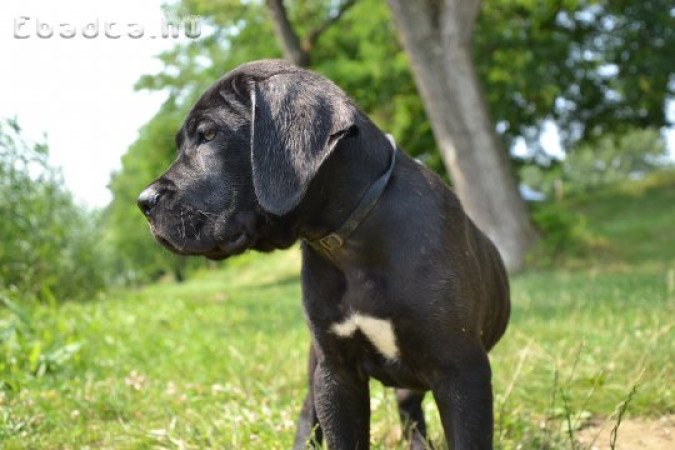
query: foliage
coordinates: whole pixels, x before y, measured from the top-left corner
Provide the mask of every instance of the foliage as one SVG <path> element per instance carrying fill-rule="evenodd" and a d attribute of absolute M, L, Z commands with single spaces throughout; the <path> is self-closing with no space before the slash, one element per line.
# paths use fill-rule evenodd
<path fill-rule="evenodd" d="M 632 176 L 642 176 L 647 173 L 657 170 L 665 165 L 666 148 L 665 143 L 658 131 L 651 129 L 634 130 L 618 136 L 610 135 L 603 136 L 591 144 L 584 144 L 572 151 L 562 164 L 563 177 L 574 186 L 589 188 L 626 179 Z"/>
<path fill-rule="evenodd" d="M 535 149 L 543 120 L 553 119 L 560 128 L 565 146 L 590 141 L 607 133 L 620 134 L 632 128 L 661 127 L 667 124 L 664 107 L 666 99 L 673 96 L 673 84 L 668 82 L 675 70 L 675 60 L 669 56 L 669 49 L 675 46 L 675 34 L 668 0 L 649 0 L 642 2 L 594 0 L 535 1 L 528 0 L 497 0 L 483 3 L 474 36 L 474 54 L 478 74 L 485 87 L 489 109 L 507 144 L 511 145 L 516 137 L 524 136 Z M 396 30 L 385 2 L 374 0 L 359 0 L 337 23 L 326 31 L 312 50 L 312 67 L 337 82 L 385 129 L 395 134 L 412 154 L 432 157 L 436 170 L 442 170 L 427 121 L 408 67 L 408 58 L 398 42 Z M 279 56 L 278 45 L 269 46 L 275 40 L 263 2 L 229 2 L 218 4 L 201 0 L 184 0 L 175 7 L 180 12 L 200 15 L 209 19 L 219 30 L 217 39 L 198 42 L 189 47 L 193 60 L 203 58 L 215 62 L 208 71 L 213 79 L 241 62 L 258 58 Z M 301 37 L 314 28 L 336 7 L 333 1 L 300 0 L 286 3 L 291 22 Z M 182 77 L 202 76 L 191 61 L 174 58 L 167 72 L 180 73 Z M 156 90 L 176 83 L 153 84 Z"/>
<path fill-rule="evenodd" d="M 574 144 L 588 143 L 605 134 L 619 135 L 633 128 L 661 127 L 666 125 L 665 101 L 675 93 L 672 77 L 675 72 L 675 61 L 670 54 L 675 44 L 672 5 L 669 0 L 624 1 L 594 0 L 535 1 L 529 0 L 495 0 L 484 3 L 474 36 L 476 64 L 484 84 L 491 113 L 509 144 L 519 135 L 526 138 L 531 148 L 541 153 L 542 149 L 538 141 L 543 120 L 552 119 L 560 128 L 564 147 L 568 149 Z"/>
<path fill-rule="evenodd" d="M 31 144 L 21 138 L 19 125 L 13 120 L 0 121 L 0 217 L 4 217 L 0 224 L 0 292 L 10 288 L 16 289 L 26 295 L 49 299 L 54 296 L 60 299 L 90 298 L 106 284 L 106 259 L 101 249 L 99 221 L 95 214 L 85 211 L 76 205 L 71 196 L 63 187 L 63 182 L 60 172 L 48 165 L 48 146 L 43 143 Z"/>
<path fill-rule="evenodd" d="M 643 2 L 611 2 L 607 0 L 574 0 L 538 2 L 529 0 L 494 0 L 483 4 L 474 36 L 474 54 L 478 74 L 484 84 L 489 110 L 508 149 L 517 137 L 525 137 L 530 147 L 541 155 L 543 150 L 538 141 L 544 121 L 552 119 L 560 128 L 565 148 L 591 141 L 605 134 L 620 135 L 632 128 L 660 127 L 666 124 L 664 102 L 674 94 L 669 80 L 675 70 L 675 60 L 667 53 L 675 44 L 675 28 L 671 27 L 667 0 L 650 0 Z M 338 22 L 324 32 L 311 51 L 312 68 L 332 79 L 347 91 L 381 127 L 396 136 L 403 148 L 441 173 L 444 169 L 410 71 L 408 58 L 398 41 L 395 27 L 385 2 L 377 0 L 359 0 Z M 138 88 L 169 91 L 173 98 L 193 100 L 197 92 L 231 68 L 245 61 L 280 56 L 264 2 L 236 2 L 215 3 L 202 0 L 184 0 L 170 7 L 175 13 L 201 15 L 215 30 L 212 36 L 178 48 L 162 56 L 166 69 L 159 74 L 143 76 Z M 299 35 L 304 36 L 326 19 L 336 7 L 334 1 L 298 0 L 286 3 L 291 23 Z M 541 163 L 541 159 L 532 159 L 529 163 Z"/>
<path fill-rule="evenodd" d="M 552 119 L 560 127 L 564 146 L 586 142 L 608 133 L 621 134 L 631 128 L 661 127 L 667 124 L 664 107 L 666 99 L 672 98 L 674 85 L 669 81 L 675 71 L 675 62 L 668 52 L 675 44 L 675 34 L 669 0 L 649 0 L 642 2 L 598 0 L 533 1 L 529 0 L 497 0 L 483 3 L 474 35 L 474 56 L 478 74 L 484 85 L 490 112 L 508 146 L 519 136 L 525 137 L 532 148 L 541 151 L 538 140 L 544 120 Z M 408 68 L 408 58 L 398 42 L 396 30 L 385 2 L 377 0 L 359 0 L 338 22 L 324 32 L 312 51 L 312 67 L 337 82 L 385 129 L 395 134 L 409 152 L 431 158 L 434 169 L 442 169 L 417 91 Z M 192 60 L 214 61 L 211 80 L 243 61 L 279 55 L 278 45 L 269 45 L 275 40 L 263 2 L 229 2 L 216 4 L 202 0 L 184 0 L 174 7 L 179 13 L 205 16 L 218 30 L 216 38 L 189 46 Z M 291 23 L 302 37 L 315 28 L 334 10 L 336 1 L 297 0 L 285 2 Z M 199 66 L 174 57 L 167 73 L 180 73 L 182 77 L 201 77 Z"/>
<path fill-rule="evenodd" d="M 124 282 L 137 283 L 157 278 L 166 273 L 171 273 L 181 279 L 187 263 L 186 259 L 172 254 L 155 242 L 149 231 L 145 219 L 136 206 L 136 200 L 141 191 L 161 174 L 175 156 L 174 137 L 184 112 L 168 101 L 159 112 L 140 130 L 139 137 L 122 159 L 122 170 L 112 176 L 109 187 L 113 194 L 113 200 L 105 211 L 106 231 L 106 242 L 116 256 L 113 271 Z"/>
<path fill-rule="evenodd" d="M 548 198 L 561 197 L 580 191 L 585 192 L 609 184 L 632 178 L 641 178 L 648 174 L 666 169 L 672 165 L 668 158 L 664 140 L 658 131 L 652 128 L 646 129 L 629 129 L 621 134 L 608 134 L 588 143 L 576 146 L 562 161 L 554 160 L 545 165 L 523 164 L 520 168 L 520 177 L 523 183 L 545 194 Z"/>
<path fill-rule="evenodd" d="M 581 257 L 588 250 L 590 237 L 586 224 L 586 219 L 583 215 L 576 212 L 566 210 L 554 204 L 534 205 L 534 210 L 532 214 L 532 220 L 542 237 L 538 243 L 539 248 L 535 249 L 530 256 L 530 265 L 537 266 L 552 266 L 561 256 L 570 257 Z"/>
<path fill-rule="evenodd" d="M 99 302 L 42 305 L 22 309 L 36 336 L 45 340 L 44 348 L 59 348 L 74 342 L 82 344 L 78 351 L 42 376 L 35 376 L 28 364 L 5 376 L 5 390 L 0 389 L 0 436 L 6 449 L 57 447 L 130 448 L 289 448 L 295 424 L 307 386 L 305 376 L 308 335 L 301 311 L 298 251 L 293 249 L 268 255 L 246 254 L 219 270 L 200 272 L 184 284 L 164 283 L 108 294 Z M 608 187 L 607 191 L 561 204 L 560 208 L 585 214 L 588 228 L 609 241 L 609 247 L 622 251 L 588 256 L 576 270 L 535 270 L 512 279 L 513 316 L 506 335 L 491 354 L 495 400 L 495 440 L 498 448 L 571 448 L 578 429 L 591 420 L 613 426 L 630 398 L 624 421 L 635 415 L 656 417 L 672 413 L 673 393 L 670 381 L 675 357 L 672 335 L 672 303 L 675 299 L 675 269 L 672 262 L 675 177 L 672 172 Z M 372 448 L 405 448 L 395 434 L 398 422 L 393 391 L 371 383 L 372 409 Z M 423 405 L 430 419 L 429 432 L 436 445 L 442 440 L 441 426 L 430 395 Z M 0 320 L 16 320 L 10 310 L 0 310 Z M 617 446 L 626 437 L 619 428 Z"/>

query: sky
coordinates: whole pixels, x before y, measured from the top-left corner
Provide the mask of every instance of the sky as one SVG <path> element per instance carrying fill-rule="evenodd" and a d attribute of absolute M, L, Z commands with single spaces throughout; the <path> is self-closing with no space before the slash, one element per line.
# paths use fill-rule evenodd
<path fill-rule="evenodd" d="M 138 135 L 138 129 L 152 117 L 166 97 L 162 92 L 134 92 L 133 85 L 142 74 L 157 73 L 163 67 L 155 55 L 189 39 L 183 35 L 177 39 L 158 37 L 164 15 L 160 8 L 161 0 L 121 0 L 111 1 L 89 0 L 0 0 L 0 52 L 5 66 L 0 72 L 0 118 L 16 116 L 26 138 L 36 141 L 46 140 L 50 148 L 52 164 L 62 169 L 67 187 L 81 204 L 91 207 L 103 207 L 112 199 L 107 187 L 111 172 L 120 168 L 120 158 Z M 561 155 L 556 127 L 549 123 L 541 141 L 553 154 Z M 98 36 L 90 39 L 83 37 L 83 25 L 96 21 L 98 25 Z M 135 34 L 137 29 L 127 24 L 137 24 L 144 27 L 145 33 L 142 38 L 132 39 L 129 34 Z M 675 131 L 667 134 L 671 156 L 675 159 Z M 117 40 L 105 36 L 105 23 L 112 23 L 111 35 L 121 35 Z M 38 25 L 46 35 L 51 27 L 53 35 L 47 38 L 37 37 Z M 516 154 L 526 152 L 522 141 L 515 149 Z M 59 34 L 69 34 L 75 26 L 75 36 L 65 39 Z M 669 112 L 675 117 L 675 102 L 671 102 Z M 92 24 L 85 32 L 94 33 Z M 16 38 L 15 34 L 28 37 L 22 39 Z"/>
<path fill-rule="evenodd" d="M 160 34 L 163 13 L 160 9 L 160 0 L 136 0 L 96 1 L 88 0 L 30 1 L 1 0 L 0 5 L 0 52 L 4 66 L 0 73 L 0 118 L 16 116 L 26 138 L 40 142 L 46 133 L 53 164 L 62 168 L 67 186 L 81 203 L 91 207 L 105 206 L 111 197 L 107 187 L 111 171 L 120 168 L 120 158 L 137 136 L 139 128 L 153 116 L 165 98 L 163 93 L 134 92 L 133 85 L 142 74 L 158 72 L 163 67 L 155 55 L 171 48 L 179 41 L 189 39 L 181 35 L 179 39 L 150 38 L 151 34 Z M 99 36 L 89 39 L 81 36 L 82 25 L 98 20 Z M 128 34 L 135 34 L 138 28 L 126 27 L 130 22 L 144 26 L 145 36 L 133 40 Z M 38 20 L 48 35 L 46 26 L 52 27 L 53 35 L 44 39 L 36 36 Z M 104 22 L 117 22 L 111 29 L 111 35 L 121 35 L 117 40 L 104 37 Z M 23 40 L 15 38 L 15 18 L 29 17 L 19 29 L 19 36 L 29 36 Z M 75 26 L 76 34 L 71 38 L 62 38 L 59 33 L 68 35 L 72 28 L 59 26 L 62 22 Z"/>

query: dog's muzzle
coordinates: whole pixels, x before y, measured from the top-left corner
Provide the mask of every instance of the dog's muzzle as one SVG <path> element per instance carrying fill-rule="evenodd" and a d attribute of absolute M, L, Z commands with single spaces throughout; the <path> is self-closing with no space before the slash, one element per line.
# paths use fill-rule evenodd
<path fill-rule="evenodd" d="M 148 218 L 154 208 L 157 204 L 160 198 L 160 194 L 154 187 L 150 186 L 143 191 L 139 196 L 137 200 L 137 204 L 140 209 L 144 215 Z"/>

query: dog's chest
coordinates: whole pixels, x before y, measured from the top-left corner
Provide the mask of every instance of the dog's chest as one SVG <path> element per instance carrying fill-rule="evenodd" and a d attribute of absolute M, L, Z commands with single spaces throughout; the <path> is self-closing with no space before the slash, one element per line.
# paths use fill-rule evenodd
<path fill-rule="evenodd" d="M 345 344 L 353 346 L 363 345 L 367 341 L 366 346 L 373 349 L 381 356 L 389 361 L 396 361 L 400 359 L 401 350 L 396 330 L 396 326 L 390 300 L 391 296 L 386 283 L 381 282 L 379 277 L 370 275 L 364 272 L 357 272 L 356 276 L 347 276 L 347 287 L 339 302 L 333 303 L 328 308 L 332 310 L 329 315 L 331 319 L 325 331 L 335 339 Z"/>
<path fill-rule="evenodd" d="M 378 380 L 386 385 L 419 389 L 425 388 L 426 384 L 416 369 L 419 365 L 415 360 L 417 336 L 412 336 L 408 328 L 403 328 L 405 319 L 401 317 L 397 306 L 401 300 L 384 285 L 366 282 L 355 287 L 351 286 L 341 292 L 341 296 L 309 296 L 305 298 L 306 313 L 316 340 L 326 358 L 338 366 L 355 364 L 365 374 Z"/>
<path fill-rule="evenodd" d="M 332 323 L 330 327 L 330 332 L 340 338 L 345 339 L 353 338 L 356 333 L 360 332 L 375 348 L 382 356 L 389 360 L 396 361 L 399 357 L 399 350 L 393 324 L 391 320 L 383 318 L 379 318 L 356 312 L 347 315 L 342 321 Z"/>
<path fill-rule="evenodd" d="M 354 312 L 347 315 L 341 320 L 333 322 L 325 332 L 333 342 L 339 343 L 333 350 L 341 349 L 352 356 L 357 365 L 365 373 L 386 385 L 418 389 L 426 386 L 419 376 L 410 367 L 406 358 L 406 349 L 403 345 L 405 341 L 405 336 L 397 330 L 395 321 L 385 316 L 378 317 L 361 312 Z"/>

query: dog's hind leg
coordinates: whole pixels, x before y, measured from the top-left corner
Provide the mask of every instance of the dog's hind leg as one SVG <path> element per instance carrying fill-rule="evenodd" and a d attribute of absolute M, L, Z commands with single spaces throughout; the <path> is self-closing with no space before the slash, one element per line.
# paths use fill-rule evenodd
<path fill-rule="evenodd" d="M 424 450 L 431 447 L 426 441 L 426 425 L 422 402 L 426 392 L 404 389 L 396 389 L 396 398 L 402 430 L 403 438 L 409 441 L 411 450 Z"/>
<path fill-rule="evenodd" d="M 313 345 L 310 345 L 308 364 L 308 375 L 309 381 L 308 392 L 303 403 L 303 406 L 297 423 L 297 427 L 295 439 L 293 447 L 294 450 L 303 450 L 309 448 L 321 448 L 323 436 L 319 423 L 314 402 L 313 389 L 313 376 L 317 363 L 317 359 Z"/>

